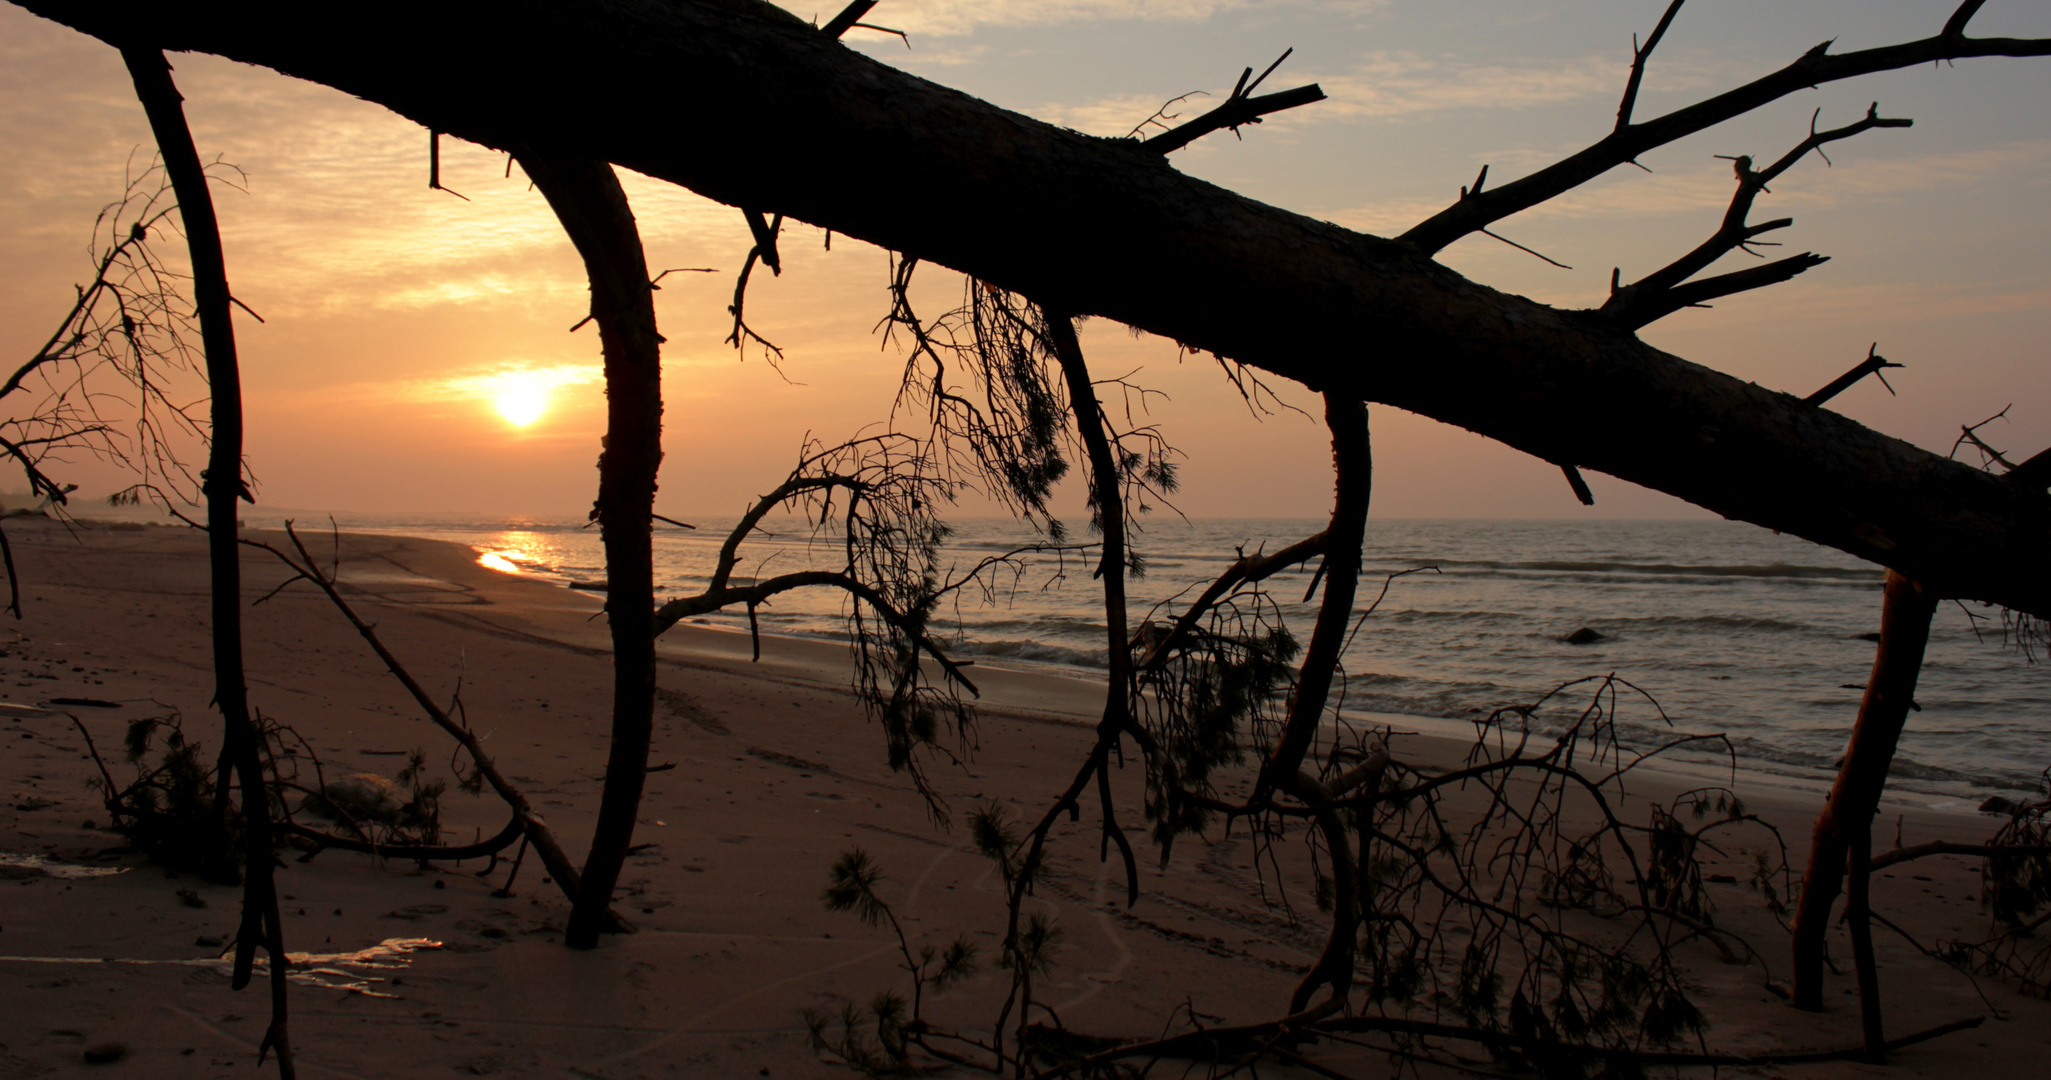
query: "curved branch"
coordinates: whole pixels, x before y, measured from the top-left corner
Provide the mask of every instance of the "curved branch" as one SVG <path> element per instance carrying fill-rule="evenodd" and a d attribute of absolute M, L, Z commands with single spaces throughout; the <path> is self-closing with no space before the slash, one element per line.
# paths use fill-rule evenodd
<path fill-rule="evenodd" d="M 655 610 L 654 633 L 658 636 L 683 619 L 718 611 L 738 604 L 753 607 L 778 594 L 802 587 L 836 587 L 863 601 L 940 664 L 947 677 L 980 697 L 979 690 L 963 671 L 974 662 L 953 660 L 927 633 L 870 586 L 840 571 L 800 571 L 782 575 L 750 586 L 711 588 L 699 595 L 669 600 Z"/>
<path fill-rule="evenodd" d="M 299 556 L 299 560 L 265 542 L 243 539 L 239 543 L 268 552 L 317 586 L 352 625 L 429 719 L 463 746 L 488 784 L 518 815 L 543 863 L 568 899 L 575 900 L 580 875 L 545 820 L 534 810 L 524 794 L 500 772 L 474 732 L 439 706 L 383 642 L 371 625 L 364 621 L 341 595 L 334 577 L 321 569 L 298 536 L 290 521 L 284 527 Z"/>
<path fill-rule="evenodd" d="M 1851 137 L 1876 127 L 1899 128 L 1912 126 L 1911 120 L 1879 117 L 1875 101 L 1861 120 L 1837 129 L 1816 132 L 1812 116 L 1810 136 L 1764 170 L 1753 171 L 1751 157 L 1742 155 L 1732 159 L 1738 186 L 1718 230 L 1702 244 L 1679 259 L 1632 284 L 1619 287 L 1613 275 L 1611 295 L 1598 311 L 1635 330 L 1684 305 L 1663 303 L 1664 295 L 1729 252 L 1748 247 L 1759 235 L 1791 225 L 1792 219 L 1782 218 L 1751 226 L 1747 220 L 1758 194 L 1768 191 L 1767 185 L 1813 151 L 1820 153 L 1823 145 Z M 1811 256 L 1814 265 L 1824 260 Z"/>
<path fill-rule="evenodd" d="M 2006 845 L 1964 844 L 1947 841 L 1936 841 L 1901 848 L 1872 857 L 1868 865 L 1870 870 L 1875 871 L 1904 862 L 1937 855 L 1952 855 L 1989 858 L 2051 855 L 2051 845 Z"/>
<path fill-rule="evenodd" d="M 310 840 L 318 845 L 315 851 L 301 859 L 309 858 L 321 849 L 331 848 L 369 854 L 388 859 L 430 861 L 457 861 L 494 855 L 508 847 L 525 835 L 529 824 L 516 810 L 505 827 L 492 837 L 471 844 L 458 846 L 381 844 L 332 834 L 290 821 L 283 823 L 284 832 Z"/>
<path fill-rule="evenodd" d="M 1177 619 L 1169 631 L 1153 641 L 1135 668 L 1142 673 L 1158 669 L 1187 638 L 1197 623 L 1226 596 L 1242 584 L 1252 584 L 1326 553 L 1329 530 L 1325 529 L 1269 555 L 1241 555 L 1221 573 Z M 1146 624 L 1142 625 L 1141 635 L 1146 635 Z"/>

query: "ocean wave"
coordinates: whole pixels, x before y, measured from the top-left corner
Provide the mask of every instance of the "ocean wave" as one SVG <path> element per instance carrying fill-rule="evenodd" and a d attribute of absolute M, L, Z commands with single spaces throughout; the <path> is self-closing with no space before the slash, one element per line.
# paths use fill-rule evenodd
<path fill-rule="evenodd" d="M 1697 564 L 1647 563 L 1608 560 L 1592 561 L 1562 560 L 1445 560 L 1437 563 L 1443 573 L 1465 569 L 1554 573 L 1629 575 L 1668 577 L 1732 577 L 1790 579 L 1810 579 L 1878 584 L 1880 580 L 1879 570 L 1862 567 L 1832 567 L 1807 564 L 1774 563 L 1766 564 Z"/>
<path fill-rule="evenodd" d="M 1740 616 L 1717 614 L 1700 615 L 1666 615 L 1631 617 L 1603 617 L 1589 624 L 1600 629 L 1612 627 L 1656 627 L 1682 629 L 1706 629 L 1760 632 L 1826 632 L 1834 635 L 1840 632 L 1802 623 L 1762 616 Z"/>
<path fill-rule="evenodd" d="M 1080 649 L 1028 639 L 1018 640 L 968 641 L 952 646 L 957 654 L 1009 659 L 1015 659 L 1105 670 L 1109 666 L 1105 650 Z"/>

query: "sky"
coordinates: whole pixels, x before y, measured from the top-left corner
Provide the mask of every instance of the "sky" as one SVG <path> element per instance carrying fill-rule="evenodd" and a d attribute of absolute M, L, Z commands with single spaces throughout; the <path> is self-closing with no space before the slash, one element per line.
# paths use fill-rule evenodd
<path fill-rule="evenodd" d="M 441 181 L 463 197 L 427 188 L 428 134 L 413 123 L 339 92 L 207 55 L 172 56 L 201 154 L 239 166 L 242 190 L 216 187 L 234 293 L 266 321 L 239 318 L 250 460 L 265 505 L 323 510 L 573 518 L 591 503 L 603 416 L 596 333 L 571 330 L 588 305 L 580 264 L 542 200 L 497 152 L 444 138 Z M 1497 228 L 1573 269 L 1556 268 L 1485 236 L 1460 241 L 1439 258 L 1475 280 L 1563 307 L 1600 304 L 1613 266 L 1630 278 L 1663 264 L 1713 232 L 1733 189 L 1727 154 L 1774 158 L 1804 137 L 1816 109 L 1826 128 L 1855 120 L 1872 101 L 1915 126 L 1868 132 L 1796 167 L 1761 198 L 1753 219 L 1795 218 L 1776 238 L 1833 260 L 1788 284 L 1673 315 L 1643 332 L 1653 345 L 1742 378 L 1805 395 L 1879 346 L 1899 397 L 1869 380 L 1832 403 L 1855 420 L 1944 453 L 1960 428 L 2010 406 L 1989 440 L 2027 456 L 2051 441 L 2051 58 L 1985 59 L 1896 72 L 1807 91 L 1668 147 Z M 1329 99 L 1175 153 L 1176 168 L 1274 205 L 1380 235 L 1397 233 L 1445 205 L 1484 163 L 1498 184 L 1587 145 L 1612 124 L 1633 41 L 1657 22 L 1664 0 L 883 0 L 867 20 L 906 31 L 910 40 L 857 31 L 850 44 L 882 61 L 1032 116 L 1099 135 L 1123 135 L 1177 94 L 1227 92 L 1241 70 L 1295 50 L 1265 89 L 1319 82 Z M 781 369 L 725 344 L 733 279 L 750 245 L 740 213 L 668 184 L 625 173 L 652 269 L 672 269 L 656 299 L 665 348 L 666 454 L 657 511 L 673 517 L 730 517 L 781 479 L 807 438 L 833 441 L 889 424 L 904 356 L 875 332 L 887 305 L 888 252 L 799 225 L 786 227 L 783 275 L 753 277 L 748 322 L 785 350 Z M 0 3 L 0 358 L 32 357 L 83 280 L 94 217 L 154 149 L 118 54 L 100 42 Z M 1154 388 L 1147 415 L 1184 454 L 1178 508 L 1191 516 L 1320 516 L 1330 509 L 1329 452 L 1322 427 L 1303 414 L 1254 415 L 1208 358 L 1180 357 L 1172 343 L 1093 319 L 1083 333 L 1094 371 Z M 1598 502 L 1584 509 L 1553 467 L 1475 435 L 1384 406 L 1373 410 L 1376 515 L 1392 517 L 1687 517 L 1704 511 L 1599 474 L 1588 475 Z M 1684 9 L 1650 65 L 1638 114 L 1648 118 L 1769 72 L 1826 38 L 1841 51 L 1929 36 L 1955 5 L 1927 0 L 1698 0 Z M 1973 23 L 1975 35 L 2051 36 L 2051 6 L 1993 0 Z M 107 464 L 81 458 L 61 471 L 92 499 L 128 482 Z M 927 267 L 917 300 L 934 315 L 959 298 L 960 278 Z M 1281 398 L 1316 415 L 1313 395 L 1282 383 Z M 784 1 L 802 17 L 834 14 Z M 1081 513 L 1074 482 L 1062 503 Z"/>

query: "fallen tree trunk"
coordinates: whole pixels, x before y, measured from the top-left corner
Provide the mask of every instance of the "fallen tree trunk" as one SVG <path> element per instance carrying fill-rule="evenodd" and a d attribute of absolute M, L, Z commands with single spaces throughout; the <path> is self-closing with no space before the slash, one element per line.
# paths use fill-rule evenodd
<path fill-rule="evenodd" d="M 1557 310 L 1467 281 L 1409 244 L 1368 236 L 1276 209 L 1184 175 L 1135 141 L 1095 138 L 1030 119 L 877 63 L 761 0 L 523 0 L 501 4 L 371 2 L 336 10 L 312 36 L 268 6 L 245 2 L 14 0 L 23 7 L 107 40 L 218 54 L 325 84 L 382 104 L 424 125 L 486 145 L 602 158 L 732 204 L 775 212 L 934 261 L 1073 312 L 1097 314 L 1323 389 L 1342 381 L 1368 398 L 1479 432 L 1553 463 L 1593 468 L 1740 519 L 1823 543 L 1903 572 L 1939 593 L 2051 616 L 2051 500 L 2041 486 L 2003 480 L 1871 430 L 1793 395 L 1735 379 L 1654 349 L 1598 314 Z M 2044 44 L 1947 35 L 1849 65 L 1822 48 L 1802 57 L 1801 86 L 1932 57 L 2041 54 Z"/>

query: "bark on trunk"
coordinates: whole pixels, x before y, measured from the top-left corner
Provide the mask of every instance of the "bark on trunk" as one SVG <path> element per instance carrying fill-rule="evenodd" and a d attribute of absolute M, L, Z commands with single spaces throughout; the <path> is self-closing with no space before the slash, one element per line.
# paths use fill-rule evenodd
<path fill-rule="evenodd" d="M 564 937 L 572 948 L 593 948 L 609 920 L 612 895 L 632 840 L 650 753 L 656 674 L 652 561 L 652 510 L 661 452 L 660 341 L 644 254 L 631 208 L 612 168 L 602 160 L 523 151 L 518 159 L 557 215 L 585 262 L 603 354 L 607 391 L 608 427 L 599 461 L 600 487 L 593 517 L 601 524 L 608 580 L 607 616 L 613 643 L 614 693 L 610 747 L 598 819 Z"/>
<path fill-rule="evenodd" d="M 247 495 L 242 466 L 243 429 L 237 352 L 221 237 L 204 170 L 182 110 L 182 100 L 163 54 L 154 48 L 128 47 L 122 51 L 177 199 L 192 264 L 193 300 L 200 326 L 210 397 L 210 455 L 204 478 L 210 572 L 210 606 L 216 705 L 223 715 L 223 759 L 233 766 L 239 780 L 246 852 L 243 902 L 231 985 L 239 991 L 251 981 L 255 951 L 261 946 L 268 957 L 272 1017 L 261 1046 L 277 1052 L 281 1077 L 290 1080 L 296 1073 L 289 1039 L 286 959 L 273 876 L 274 842 L 261 741 L 248 707 L 240 618 L 239 503 Z"/>
<path fill-rule="evenodd" d="M 1842 888 L 1853 844 L 1867 837 L 1916 686 L 1938 596 L 1899 572 L 1889 571 L 1885 585 L 1881 631 L 1873 667 L 1838 777 L 1826 804 L 1814 823 L 1811 849 L 1792 935 L 1795 1006 L 1813 1011 L 1821 1009 L 1824 944 L 1831 910 Z"/>
<path fill-rule="evenodd" d="M 192 1 L 14 0 L 23 7 L 113 41 L 128 35 L 168 48 L 211 52 L 314 80 L 383 104 L 427 126 L 484 144 L 606 159 L 729 203 L 773 211 L 955 268 L 1072 312 L 1101 315 L 1325 389 L 1338 381 L 1366 397 L 1483 433 L 1551 462 L 1591 468 L 1681 497 L 1722 514 L 1807 538 L 1903 571 L 1943 595 L 1987 600 L 2051 616 L 2051 502 L 2042 487 L 2007 482 L 1870 430 L 1835 413 L 1662 353 L 1591 312 L 1564 312 L 1468 282 L 1407 244 L 1367 236 L 1276 209 L 1183 175 L 1135 141 L 1095 138 L 1042 123 L 881 65 L 761 0 L 520 0 L 496 4 L 370 2 L 335 11 L 315 35 L 266 4 Z M 2025 42 L 1966 42 L 1979 54 L 2023 51 Z M 685 129 L 649 117 L 688 117 Z"/>

